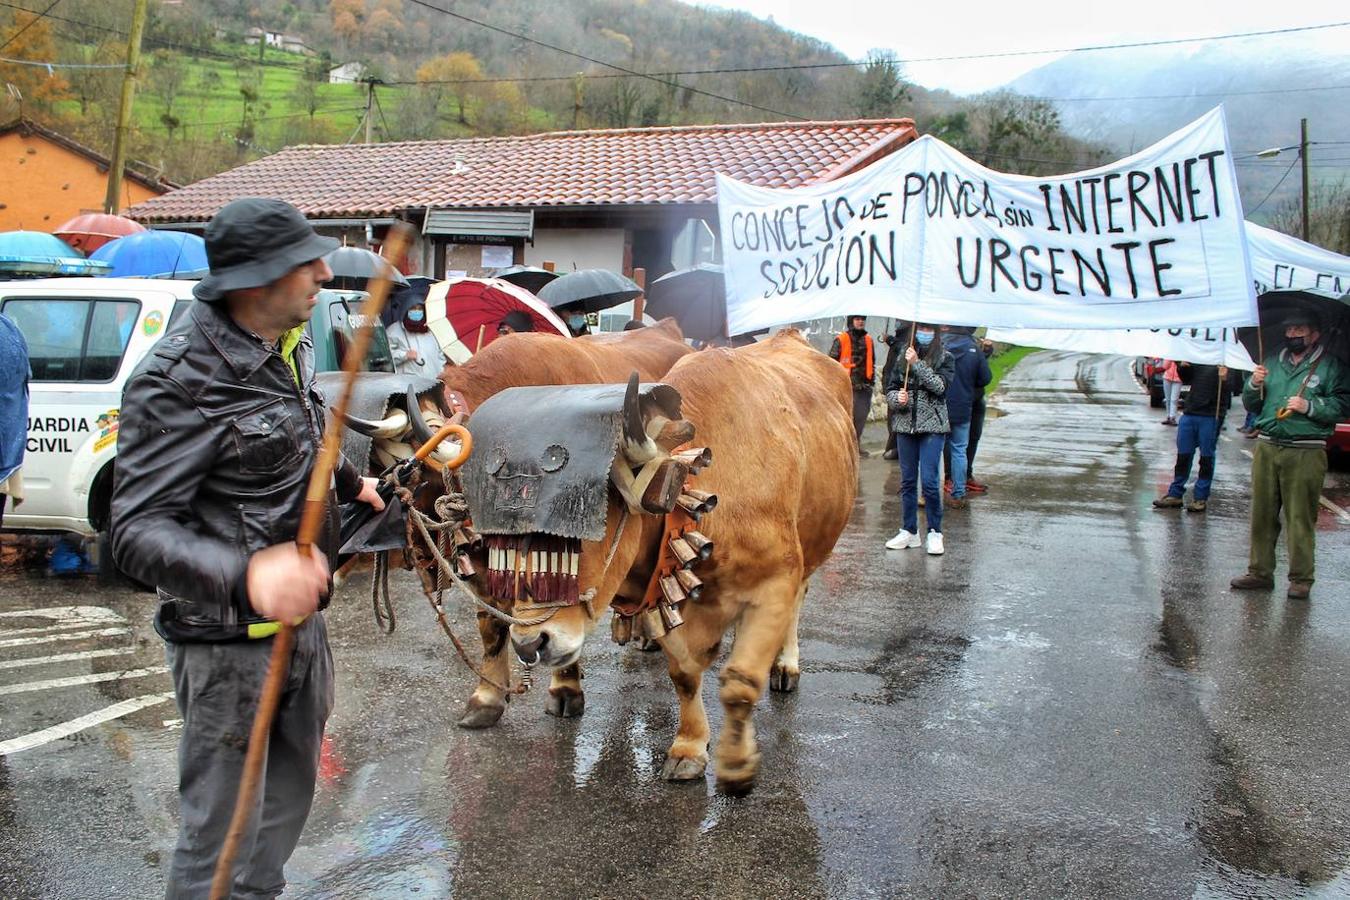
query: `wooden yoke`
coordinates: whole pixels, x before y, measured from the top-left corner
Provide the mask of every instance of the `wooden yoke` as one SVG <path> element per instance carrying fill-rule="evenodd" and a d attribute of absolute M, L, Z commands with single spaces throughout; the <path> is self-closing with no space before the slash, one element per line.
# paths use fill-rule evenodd
<path fill-rule="evenodd" d="M 377 321 L 390 292 L 392 264 L 386 262 L 384 271 L 370 283 L 369 297 L 362 306 L 359 327 L 345 354 L 342 371 L 344 376 L 342 391 L 327 418 L 322 447 L 312 470 L 296 539 L 297 548 L 303 556 L 312 556 L 314 542 L 321 530 L 340 449 L 344 417 L 352 395 L 356 376 L 362 366 L 372 339 L 373 323 Z M 256 800 L 265 750 L 285 679 L 294 642 L 295 623 L 281 622 L 274 640 L 268 672 L 255 714 L 233 816 L 217 863 L 210 892 L 210 900 L 226 900 L 232 893 L 235 858 Z M 391 226 L 385 244 L 390 252 L 388 258 L 397 259 L 405 253 L 410 243 L 412 231 L 409 225 L 398 223 Z"/>

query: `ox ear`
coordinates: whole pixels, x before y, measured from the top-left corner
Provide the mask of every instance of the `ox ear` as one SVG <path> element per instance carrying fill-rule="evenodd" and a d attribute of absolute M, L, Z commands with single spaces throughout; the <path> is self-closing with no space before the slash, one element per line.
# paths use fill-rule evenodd
<path fill-rule="evenodd" d="M 419 447 L 431 440 L 434 436 L 434 432 L 424 419 L 415 387 L 409 384 L 406 394 L 406 407 L 415 441 L 415 446 Z"/>

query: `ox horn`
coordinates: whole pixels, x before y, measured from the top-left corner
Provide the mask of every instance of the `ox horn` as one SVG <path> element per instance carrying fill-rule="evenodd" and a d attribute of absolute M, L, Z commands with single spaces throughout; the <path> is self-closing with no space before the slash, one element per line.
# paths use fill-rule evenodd
<path fill-rule="evenodd" d="M 365 420 L 344 412 L 342 417 L 345 424 L 354 431 L 372 438 L 395 439 L 402 437 L 409 426 L 409 417 L 405 412 L 395 409 L 385 418 L 381 420 Z"/>
<path fill-rule="evenodd" d="M 639 398 L 639 376 L 637 372 L 633 372 L 628 382 L 624 402 L 623 419 L 624 454 L 633 465 L 641 465 L 656 457 L 659 451 L 654 441 L 647 435 Z"/>
<path fill-rule="evenodd" d="M 414 446 L 420 447 L 432 439 L 435 432 L 427 423 L 423 417 L 415 388 L 409 385 L 407 392 L 407 400 L 406 404 L 414 439 Z"/>

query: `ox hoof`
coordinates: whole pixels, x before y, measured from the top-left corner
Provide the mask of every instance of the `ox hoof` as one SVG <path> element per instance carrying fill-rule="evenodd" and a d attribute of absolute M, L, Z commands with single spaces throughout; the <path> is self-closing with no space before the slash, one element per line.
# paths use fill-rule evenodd
<path fill-rule="evenodd" d="M 643 652 L 657 652 L 663 650 L 659 642 L 645 637 L 634 639 L 633 643 L 636 650 Z"/>
<path fill-rule="evenodd" d="M 585 697 L 583 693 L 562 692 L 556 693 L 550 692 L 545 703 L 545 711 L 549 715 L 561 718 L 570 718 L 579 717 L 583 714 L 585 707 Z"/>
<path fill-rule="evenodd" d="M 717 790 L 721 793 L 733 797 L 743 797 L 752 792 L 755 784 L 755 775 L 743 778 L 727 778 L 717 777 Z"/>
<path fill-rule="evenodd" d="M 703 779 L 706 769 L 706 760 L 680 757 L 668 757 L 663 767 L 661 775 L 662 779 L 668 781 L 690 781 Z"/>
<path fill-rule="evenodd" d="M 762 754 L 756 752 L 738 765 L 724 765 L 719 762 L 717 780 L 717 788 L 720 792 L 729 796 L 738 797 L 746 795 L 753 790 Z"/>
<path fill-rule="evenodd" d="M 483 704 L 472 698 L 467 705 L 465 711 L 457 723 L 459 727 L 469 729 L 481 729 L 495 726 L 501 718 L 505 709 L 504 705 L 491 705 Z"/>
<path fill-rule="evenodd" d="M 775 664 L 770 672 L 769 687 L 772 692 L 791 693 L 798 689 L 800 677 L 800 672 L 796 670 L 790 670 L 785 667 Z"/>

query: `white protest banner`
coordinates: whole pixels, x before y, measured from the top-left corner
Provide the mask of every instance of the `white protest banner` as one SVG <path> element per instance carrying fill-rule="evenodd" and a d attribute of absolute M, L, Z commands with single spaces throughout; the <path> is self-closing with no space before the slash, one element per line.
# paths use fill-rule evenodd
<path fill-rule="evenodd" d="M 1156 357 L 1200 364 L 1225 366 L 1250 372 L 1256 367 L 1245 347 L 1237 340 L 1236 328 L 1168 329 L 1091 330 L 1041 329 L 989 329 L 985 337 L 993 341 L 1024 346 L 1087 353 Z"/>
<path fill-rule="evenodd" d="M 1255 366 L 1233 328 L 1185 329 L 1171 328 L 1163 330 L 1109 330 L 989 329 L 988 339 L 1017 345 L 1084 352 L 1157 357 L 1202 364 L 1221 365 L 1249 371 Z M 1350 258 L 1247 221 L 1245 227 L 1255 289 L 1258 294 L 1273 290 L 1313 289 L 1341 295 L 1350 290 Z"/>
<path fill-rule="evenodd" d="M 1082 173 L 1049 177 L 1007 175 L 989 170 L 928 135 L 864 169 L 834 181 L 787 190 L 753 187 L 719 175 L 719 216 L 730 331 L 734 334 L 784 323 L 856 313 L 956 324 L 1052 328 L 1200 327 L 1256 322 L 1255 302 L 1245 249 L 1241 210 L 1222 107 L 1157 144 L 1121 162 Z"/>
<path fill-rule="evenodd" d="M 1253 280 L 1258 294 L 1274 290 L 1314 289 L 1337 295 L 1343 295 L 1350 291 L 1350 258 L 1247 221 L 1246 229 Z"/>

